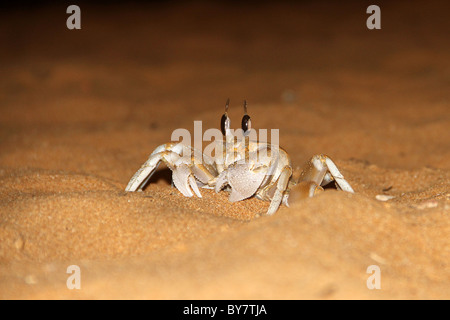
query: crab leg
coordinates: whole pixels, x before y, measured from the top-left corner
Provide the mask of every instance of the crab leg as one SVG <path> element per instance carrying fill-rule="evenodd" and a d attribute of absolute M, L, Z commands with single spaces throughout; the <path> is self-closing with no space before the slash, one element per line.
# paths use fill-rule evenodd
<path fill-rule="evenodd" d="M 276 189 L 273 196 L 267 212 L 267 215 L 271 215 L 275 213 L 280 205 L 282 200 L 283 200 L 285 190 L 286 190 L 291 176 L 292 174 L 292 170 L 290 166 L 285 166 L 282 171 L 277 181 L 276 185 Z"/>
<path fill-rule="evenodd" d="M 177 144 L 169 143 L 160 146 L 156 148 L 149 158 L 135 174 L 131 179 L 126 187 L 125 191 L 141 191 L 145 185 L 157 169 L 162 160 L 172 171 L 173 182 L 177 189 L 186 197 L 193 197 L 192 191 L 199 197 L 201 197 L 196 178 L 203 184 L 214 175 L 206 168 L 210 165 L 194 165 L 192 159 L 192 154 L 197 151 L 189 148 L 179 143 Z M 187 152 L 188 156 L 181 156 Z"/>
<path fill-rule="evenodd" d="M 318 186 L 322 186 L 334 180 L 336 181 L 338 187 L 344 191 L 354 193 L 353 189 L 340 172 L 337 167 L 332 160 L 328 156 L 324 155 L 317 155 L 312 157 L 308 163 L 306 164 L 298 181 L 299 183 L 307 181 L 312 181 Z"/>
<path fill-rule="evenodd" d="M 288 199 L 286 197 L 286 205 L 288 200 L 290 203 L 294 203 L 299 200 L 314 196 L 323 190 L 322 186 L 323 186 L 334 180 L 337 184 L 337 188 L 352 193 L 354 192 L 352 188 L 339 171 L 333 161 L 327 155 L 316 155 L 309 160 L 302 169 L 299 178 L 290 180 L 291 185 L 289 189 Z M 296 172 L 300 172 L 297 169 Z"/>
<path fill-rule="evenodd" d="M 178 160 L 182 150 L 181 146 L 179 147 L 172 144 L 163 144 L 156 148 L 152 153 L 148 159 L 141 167 L 133 176 L 130 180 L 125 190 L 126 191 L 141 191 L 158 167 L 162 159 L 165 163 L 172 171 L 175 167 L 170 163 L 176 162 L 173 160 Z M 176 159 L 175 156 L 179 156 Z"/>

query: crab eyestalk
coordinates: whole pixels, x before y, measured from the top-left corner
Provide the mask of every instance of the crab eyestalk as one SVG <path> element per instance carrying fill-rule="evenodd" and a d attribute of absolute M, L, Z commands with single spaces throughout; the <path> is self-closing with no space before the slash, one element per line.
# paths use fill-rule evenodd
<path fill-rule="evenodd" d="M 229 107 L 229 103 L 230 101 L 228 97 L 225 108 L 225 112 L 222 116 L 221 119 L 221 131 L 223 135 L 223 136 L 227 136 L 230 132 L 230 117 L 229 119 L 227 112 Z"/>
<path fill-rule="evenodd" d="M 251 119 L 249 115 L 247 113 L 247 103 L 245 99 L 244 102 L 244 115 L 242 119 L 241 125 L 242 131 L 243 129 L 244 134 L 251 130 Z"/>

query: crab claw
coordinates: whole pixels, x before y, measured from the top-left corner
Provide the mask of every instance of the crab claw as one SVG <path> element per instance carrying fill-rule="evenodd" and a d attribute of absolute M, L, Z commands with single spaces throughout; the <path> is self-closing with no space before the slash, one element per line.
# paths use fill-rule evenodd
<path fill-rule="evenodd" d="M 263 166 L 256 168 L 251 168 L 250 164 L 246 163 L 235 163 L 220 174 L 216 182 L 215 191 L 218 192 L 227 184 L 231 186 L 231 193 L 229 197 L 229 202 L 236 202 L 250 197 L 255 194 L 266 176 L 267 167 Z"/>
<path fill-rule="evenodd" d="M 197 185 L 196 181 L 188 165 L 184 164 L 175 167 L 172 174 L 173 182 L 175 186 L 184 196 L 189 197 L 193 196 L 191 189 L 192 188 L 197 197 L 201 198 L 202 197 Z"/>

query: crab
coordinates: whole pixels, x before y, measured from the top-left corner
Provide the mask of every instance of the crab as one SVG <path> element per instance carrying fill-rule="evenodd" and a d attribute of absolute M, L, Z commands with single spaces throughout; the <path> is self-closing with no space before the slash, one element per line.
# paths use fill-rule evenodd
<path fill-rule="evenodd" d="M 225 111 L 221 119 L 221 133 L 225 139 L 217 143 L 218 148 L 213 156 L 205 154 L 201 151 L 181 142 L 171 142 L 158 146 L 151 154 L 148 159 L 134 175 L 130 180 L 125 190 L 129 192 L 142 191 L 162 161 L 172 172 L 173 185 L 186 197 L 196 196 L 202 198 L 200 188 L 214 189 L 216 193 L 224 190 L 229 192 L 229 201 L 236 202 L 252 197 L 271 202 L 266 215 L 273 215 L 282 204 L 289 206 L 289 197 L 297 199 L 312 197 L 323 190 L 324 186 L 334 181 L 336 188 L 353 194 L 353 189 L 340 172 L 334 162 L 326 155 L 315 155 L 302 167 L 293 170 L 290 158 L 287 152 L 277 145 L 252 139 L 251 119 L 247 112 L 247 104 L 244 100 L 244 115 L 242 119 L 243 137 L 239 140 L 230 128 L 231 121 L 227 113 L 229 105 L 229 99 L 225 107 Z"/>

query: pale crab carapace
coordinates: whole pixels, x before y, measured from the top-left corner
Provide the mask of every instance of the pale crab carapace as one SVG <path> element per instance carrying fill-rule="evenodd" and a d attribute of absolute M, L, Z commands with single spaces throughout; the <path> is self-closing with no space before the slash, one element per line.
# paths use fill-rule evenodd
<path fill-rule="evenodd" d="M 251 139 L 251 120 L 247 112 L 247 105 L 244 101 L 244 114 L 242 121 L 243 135 L 239 140 L 230 127 L 230 119 L 227 114 L 229 103 L 228 99 L 221 121 L 221 130 L 224 140 L 217 143 L 219 147 L 213 156 L 207 155 L 189 145 L 177 142 L 166 143 L 157 147 L 146 161 L 130 180 L 125 191 L 142 191 L 162 161 L 172 172 L 173 185 L 186 197 L 196 196 L 201 198 L 200 188 L 213 189 L 217 192 L 224 190 L 230 192 L 229 201 L 234 202 L 253 197 L 270 202 L 267 214 L 273 215 L 282 203 L 289 207 L 289 196 L 295 194 L 295 199 L 311 197 L 323 190 L 324 186 L 334 181 L 337 189 L 353 193 L 353 189 L 340 172 L 332 160 L 327 155 L 315 155 L 301 168 L 294 173 L 288 153 L 277 145 Z"/>

